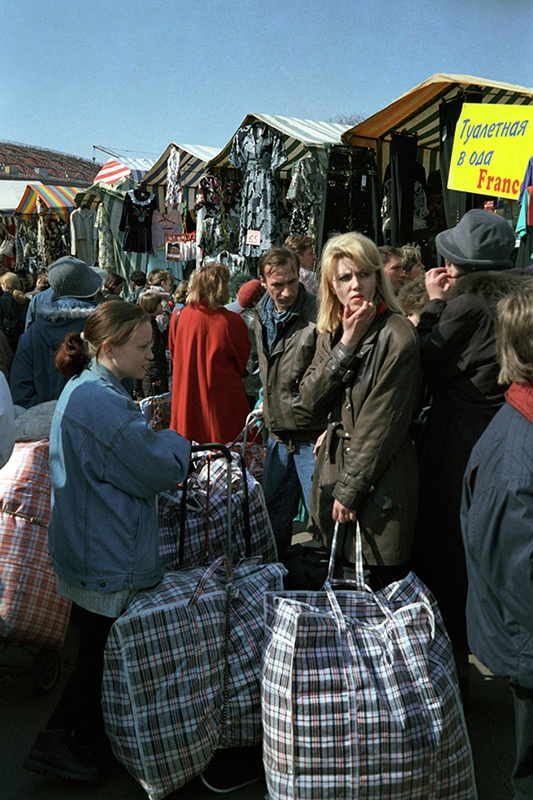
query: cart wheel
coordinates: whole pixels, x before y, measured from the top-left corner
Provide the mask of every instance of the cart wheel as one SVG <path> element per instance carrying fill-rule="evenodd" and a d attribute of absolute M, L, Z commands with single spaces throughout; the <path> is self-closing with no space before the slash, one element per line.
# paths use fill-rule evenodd
<path fill-rule="evenodd" d="M 54 688 L 59 676 L 61 665 L 60 659 L 57 652 L 48 650 L 39 650 L 35 656 L 32 667 L 34 687 L 38 693 L 45 694 L 49 692 Z"/>

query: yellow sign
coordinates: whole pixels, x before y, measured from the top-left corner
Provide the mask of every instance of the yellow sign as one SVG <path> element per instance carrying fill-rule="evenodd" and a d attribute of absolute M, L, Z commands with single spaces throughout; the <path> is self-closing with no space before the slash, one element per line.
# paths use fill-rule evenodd
<path fill-rule="evenodd" d="M 456 127 L 448 183 L 448 189 L 470 192 L 490 196 L 517 199 L 529 159 L 533 154 L 533 105 L 525 106 L 475 103 L 464 103 L 459 121 Z"/>

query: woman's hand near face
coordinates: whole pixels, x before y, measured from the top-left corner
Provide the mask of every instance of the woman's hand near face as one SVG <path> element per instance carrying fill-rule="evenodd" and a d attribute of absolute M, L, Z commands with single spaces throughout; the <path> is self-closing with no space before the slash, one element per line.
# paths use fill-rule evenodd
<path fill-rule="evenodd" d="M 454 282 L 446 268 L 434 268 L 427 271 L 425 278 L 426 289 L 430 300 L 440 299 L 445 300 L 450 289 Z"/>
<path fill-rule="evenodd" d="M 355 349 L 361 339 L 370 327 L 375 317 L 375 306 L 373 302 L 364 300 L 359 307 L 353 308 L 345 305 L 343 317 L 343 334 L 340 342 L 350 350 Z"/>
<path fill-rule="evenodd" d="M 349 509 L 335 499 L 333 504 L 332 517 L 334 521 L 338 521 L 339 523 L 354 522 L 356 519 L 356 514 L 354 510 Z"/>

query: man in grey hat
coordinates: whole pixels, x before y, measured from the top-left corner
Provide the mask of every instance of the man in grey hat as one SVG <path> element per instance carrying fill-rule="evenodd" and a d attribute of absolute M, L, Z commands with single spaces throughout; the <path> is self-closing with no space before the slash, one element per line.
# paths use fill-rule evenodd
<path fill-rule="evenodd" d="M 66 380 L 55 367 L 54 359 L 57 348 L 70 331 L 83 331 L 87 318 L 97 305 L 105 273 L 72 256 L 65 256 L 52 264 L 48 272 L 50 288 L 33 299 L 40 298 L 33 307 L 33 320 L 19 339 L 10 374 L 10 384 L 14 404 L 26 408 L 58 398 Z"/>
<path fill-rule="evenodd" d="M 79 298 L 94 296 L 94 286 L 98 278 L 101 289 L 107 274 L 105 271 L 93 266 L 89 266 L 84 262 L 72 256 L 66 256 L 57 260 L 50 266 L 49 271 L 53 270 L 53 279 L 51 284 L 49 279 L 49 288 L 33 296 L 28 307 L 26 317 L 25 330 L 29 327 L 36 318 L 36 306 L 42 302 L 50 302 L 58 297 L 65 297 L 69 296 Z M 84 294 L 88 290 L 92 295 Z M 94 273 L 97 277 L 95 280 Z"/>
<path fill-rule="evenodd" d="M 468 689 L 468 654 L 465 613 L 467 578 L 460 526 L 460 505 L 463 476 L 472 447 L 503 403 L 505 387 L 498 384 L 499 365 L 496 356 L 494 325 L 496 304 L 501 298 L 523 286 L 532 277 L 507 271 L 512 265 L 511 255 L 515 245 L 515 236 L 509 224 L 501 216 L 478 209 L 467 212 L 456 227 L 436 235 L 436 248 L 445 265 L 426 272 L 426 287 L 430 300 L 422 310 L 417 330 L 420 336 L 424 374 L 432 400 L 430 411 L 419 442 L 420 472 L 419 513 L 413 555 L 413 567 L 436 595 L 454 646 L 460 681 L 465 695 Z"/>

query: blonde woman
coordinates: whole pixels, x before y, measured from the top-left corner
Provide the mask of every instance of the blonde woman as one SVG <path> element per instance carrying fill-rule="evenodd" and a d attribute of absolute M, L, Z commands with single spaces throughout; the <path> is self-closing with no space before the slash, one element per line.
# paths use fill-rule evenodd
<path fill-rule="evenodd" d="M 301 400 L 313 412 L 329 413 L 327 432 L 319 441 L 311 497 L 311 532 L 326 546 L 330 546 L 335 522 L 348 523 L 358 520 L 363 534 L 363 558 L 378 584 L 386 584 L 405 573 L 410 555 L 417 505 L 417 462 L 409 428 L 420 397 L 421 371 L 418 337 L 398 303 L 375 244 L 360 233 L 346 233 L 332 237 L 325 246 L 321 261 L 320 303 L 317 325 L 319 333 L 315 356 L 300 385 Z M 343 526 L 342 554 L 347 562 L 354 562 L 352 526 Z"/>

